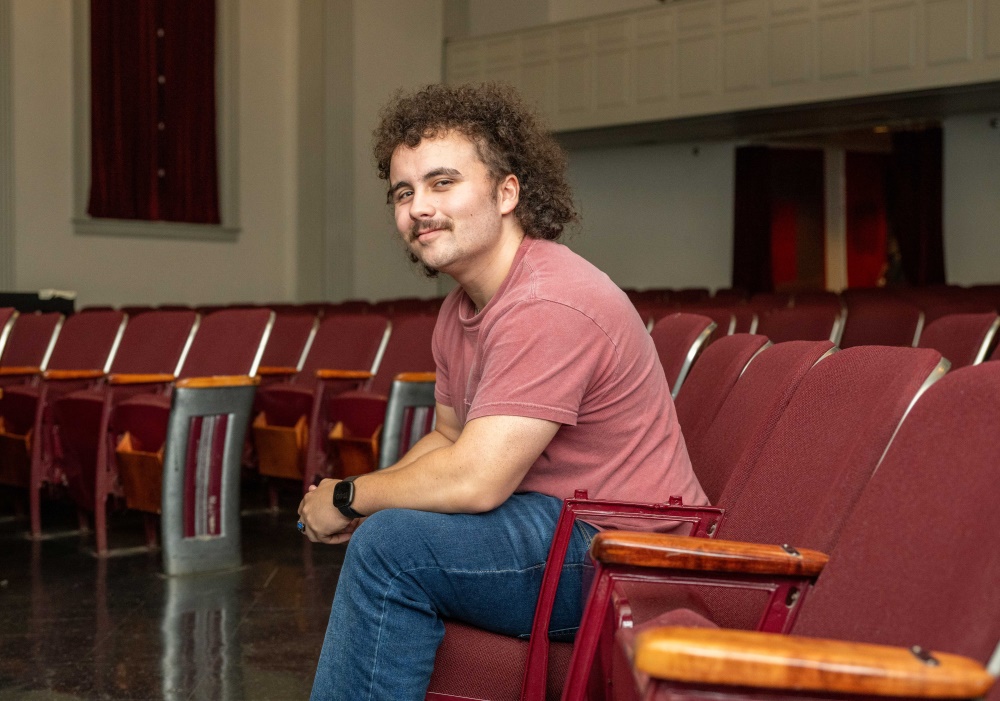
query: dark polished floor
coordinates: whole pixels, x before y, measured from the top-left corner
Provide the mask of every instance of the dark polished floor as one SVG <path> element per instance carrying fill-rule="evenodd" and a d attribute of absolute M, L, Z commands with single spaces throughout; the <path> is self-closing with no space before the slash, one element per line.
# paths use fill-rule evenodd
<path fill-rule="evenodd" d="M 99 559 L 93 555 L 93 534 L 26 539 L 27 520 L 12 518 L 11 492 L 0 493 L 0 701 L 111 699 L 227 700 L 307 699 L 345 547 L 312 545 L 295 530 L 295 494 L 283 495 L 281 512 L 275 514 L 254 508 L 264 505 L 262 488 L 244 488 L 242 527 L 244 567 L 222 573 L 168 578 L 162 574 L 159 552 L 135 552 Z M 126 511 L 111 517 L 110 546 L 117 550 L 143 544 L 142 517 Z M 66 505 L 48 503 L 43 521 L 46 534 L 76 527 L 75 511 Z"/>

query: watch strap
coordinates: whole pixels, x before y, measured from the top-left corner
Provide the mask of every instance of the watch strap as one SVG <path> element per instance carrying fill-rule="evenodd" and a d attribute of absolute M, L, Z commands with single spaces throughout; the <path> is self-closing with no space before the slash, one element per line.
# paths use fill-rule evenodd
<path fill-rule="evenodd" d="M 352 488 L 352 496 L 350 503 L 340 506 L 336 505 L 336 499 L 334 499 L 334 506 L 346 517 L 351 519 L 364 518 L 365 516 L 356 511 L 351 507 L 354 492 Z M 343 482 L 353 483 L 354 481 L 360 475 L 353 475 L 344 479 Z"/>

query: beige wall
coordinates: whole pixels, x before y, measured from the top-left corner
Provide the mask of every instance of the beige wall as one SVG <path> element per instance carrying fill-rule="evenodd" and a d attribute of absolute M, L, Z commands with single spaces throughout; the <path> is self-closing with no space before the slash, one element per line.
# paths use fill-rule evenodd
<path fill-rule="evenodd" d="M 72 4 L 63 0 L 15 0 L 13 4 L 13 106 L 16 215 L 15 222 L 15 287 L 26 290 L 50 287 L 77 290 L 79 303 L 211 302 L 290 299 L 294 288 L 294 191 L 295 3 L 248 0 L 239 3 L 240 65 L 239 106 L 240 220 L 244 229 L 233 243 L 75 235 L 72 226 Z"/>
<path fill-rule="evenodd" d="M 240 236 L 232 243 L 75 235 L 71 226 L 73 189 L 72 4 L 63 0 L 13 0 L 11 5 L 14 192 L 15 288 L 26 290 L 51 287 L 78 290 L 80 303 L 204 302 L 430 295 L 447 285 L 426 280 L 406 262 L 384 202 L 385 185 L 375 177 L 370 154 L 370 134 L 379 108 L 394 90 L 440 79 L 443 0 L 365 2 L 361 0 L 240 0 L 239 11 Z M 625 286 L 728 285 L 731 252 L 732 142 L 612 148 L 571 153 L 570 175 L 585 223 L 570 244 Z M 1000 176 L 1000 131 L 990 127 L 991 114 L 951 118 L 945 122 L 945 214 L 946 260 L 950 280 L 962 283 L 1000 281 L 996 191 Z M 345 56 L 338 56 L 329 44 L 347 21 L 353 42 Z M 327 23 L 323 36 L 305 35 L 313 20 Z M 314 68 L 321 61 L 324 74 L 317 77 Z"/>
<path fill-rule="evenodd" d="M 1000 190 L 1000 113 L 951 117 L 944 122 L 944 223 L 946 272 L 949 282 L 960 284 L 991 283 L 1000 282 L 1000 198 L 997 194 Z"/>

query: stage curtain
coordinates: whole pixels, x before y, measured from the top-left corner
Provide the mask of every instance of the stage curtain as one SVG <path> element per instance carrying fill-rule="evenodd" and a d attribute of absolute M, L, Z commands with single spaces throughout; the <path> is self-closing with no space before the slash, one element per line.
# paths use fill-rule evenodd
<path fill-rule="evenodd" d="M 91 185 L 88 212 L 92 217 L 219 224 L 216 124 L 215 48 L 215 0 L 91 0 Z"/>
<path fill-rule="evenodd" d="M 942 130 L 937 127 L 922 130 L 897 132 L 892 135 L 892 152 L 887 183 L 887 209 L 890 231 L 898 243 L 904 276 L 908 285 L 921 286 L 945 283 L 943 231 Z"/>
<path fill-rule="evenodd" d="M 773 291 L 771 247 L 772 202 L 770 163 L 770 150 L 764 146 L 737 147 L 735 159 L 734 232 L 733 249 L 732 284 L 734 288 L 747 290 L 749 294 Z"/>

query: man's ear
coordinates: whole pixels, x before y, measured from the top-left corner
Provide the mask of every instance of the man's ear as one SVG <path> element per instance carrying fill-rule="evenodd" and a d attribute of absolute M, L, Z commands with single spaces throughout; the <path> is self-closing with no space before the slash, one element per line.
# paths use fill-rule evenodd
<path fill-rule="evenodd" d="M 516 176 L 512 174 L 508 174 L 501 181 L 498 187 L 498 196 L 501 216 L 511 213 L 516 207 L 519 201 L 519 195 L 520 189 L 519 182 Z"/>

